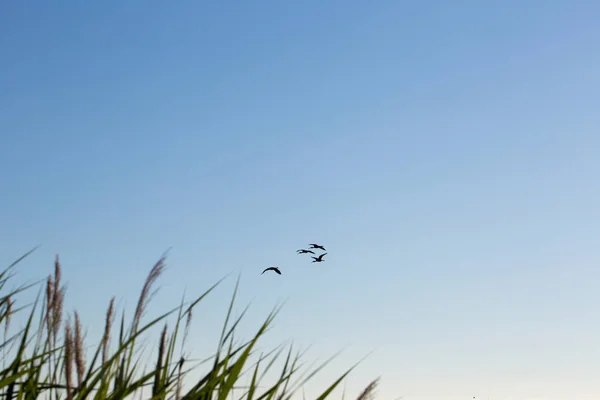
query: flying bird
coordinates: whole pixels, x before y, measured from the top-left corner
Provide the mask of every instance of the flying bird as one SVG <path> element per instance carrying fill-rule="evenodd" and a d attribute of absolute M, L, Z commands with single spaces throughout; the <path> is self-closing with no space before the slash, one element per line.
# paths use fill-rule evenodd
<path fill-rule="evenodd" d="M 326 248 L 325 250 L 324 246 L 316 244 L 310 244 L 311 247 L 309 248 L 314 249 L 320 249 L 324 251 L 326 251 Z"/>
<path fill-rule="evenodd" d="M 311 254 L 315 254 L 314 251 L 310 250 L 303 249 L 300 249 L 296 251 L 298 252 L 296 253 L 301 254 L 309 253 Z"/>
<path fill-rule="evenodd" d="M 263 274 L 267 271 L 271 270 L 275 272 L 280 275 L 281 275 L 281 273 L 278 267 L 268 267 L 270 268 L 266 268 L 261 274 Z"/>
<path fill-rule="evenodd" d="M 313 263 L 316 262 L 322 262 L 324 261 L 323 258 L 327 253 L 324 253 L 322 254 L 317 257 L 311 257 L 314 259 Z"/>

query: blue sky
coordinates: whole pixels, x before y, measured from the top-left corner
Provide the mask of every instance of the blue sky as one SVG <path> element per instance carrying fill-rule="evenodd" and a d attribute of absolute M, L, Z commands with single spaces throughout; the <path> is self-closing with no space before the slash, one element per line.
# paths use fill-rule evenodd
<path fill-rule="evenodd" d="M 595 380 L 600 372 L 599 264 L 600 175 L 600 28 L 597 23 L 600 6 L 588 1 L 397 1 L 207 2 L 191 1 L 7 2 L 0 5 L 0 80 L 1 262 L 7 263 L 38 243 L 43 246 L 20 269 L 22 279 L 40 278 L 50 273 L 54 254 L 60 253 L 69 287 L 67 303 L 81 311 L 92 335 L 100 328 L 107 301 L 115 293 L 121 305 L 131 307 L 150 265 L 171 245 L 168 268 L 151 312 L 160 312 L 179 302 L 182 292 L 197 294 L 227 273 L 234 274 L 203 308 L 204 323 L 196 323 L 194 349 L 204 356 L 214 347 L 214 339 L 237 274 L 242 273 L 240 307 L 253 300 L 247 332 L 280 300 L 288 300 L 265 346 L 292 339 L 301 346 L 313 344 L 307 359 L 323 358 L 343 348 L 347 349 L 315 385 L 320 386 L 374 348 L 375 352 L 353 373 L 347 390 L 356 391 L 381 374 L 380 398 L 417 399 L 450 395 L 499 399 L 591 399 L 600 396 Z M 329 253 L 324 264 L 314 265 L 294 251 L 312 241 L 325 244 Z M 280 265 L 283 275 L 259 275 L 269 265 Z"/>

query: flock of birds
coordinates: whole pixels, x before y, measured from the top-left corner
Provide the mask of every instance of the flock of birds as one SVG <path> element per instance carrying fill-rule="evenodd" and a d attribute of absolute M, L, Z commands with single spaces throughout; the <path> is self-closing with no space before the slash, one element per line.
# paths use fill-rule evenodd
<path fill-rule="evenodd" d="M 309 244 L 309 249 L 301 249 L 297 250 L 297 254 L 316 254 L 314 250 L 318 249 L 324 251 L 318 256 L 311 256 L 313 259 L 312 263 L 319 262 L 324 262 L 323 257 L 327 254 L 324 246 L 317 244 L 311 243 L 313 244 Z M 273 271 L 281 276 L 281 272 L 278 267 L 268 267 L 263 271 L 261 275 L 268 271 Z"/>

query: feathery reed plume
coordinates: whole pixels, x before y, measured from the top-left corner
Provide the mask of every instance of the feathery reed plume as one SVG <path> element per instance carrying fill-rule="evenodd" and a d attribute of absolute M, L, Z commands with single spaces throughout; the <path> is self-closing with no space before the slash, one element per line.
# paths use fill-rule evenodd
<path fill-rule="evenodd" d="M 46 287 L 46 310 L 45 320 L 48 333 L 48 338 L 55 347 L 62 320 L 63 303 L 66 290 L 64 286 L 60 287 L 61 273 L 61 268 L 59 259 L 57 254 L 55 261 L 55 266 L 54 277 L 51 275 L 48 276 Z"/>
<path fill-rule="evenodd" d="M 159 360 L 163 360 L 166 346 L 167 332 L 167 325 L 166 323 L 161 334 L 160 342 L 159 347 L 159 355 L 158 353 Z"/>
<path fill-rule="evenodd" d="M 60 329 L 60 325 L 62 321 L 63 301 L 64 303 L 65 288 L 60 286 L 61 280 L 61 267 L 58 254 L 56 255 L 55 264 L 54 284 L 53 291 L 53 298 L 52 307 L 53 319 L 52 324 L 54 340 L 55 342 Z"/>
<path fill-rule="evenodd" d="M 74 360 L 74 346 L 73 335 L 70 322 L 68 319 L 65 326 L 65 341 L 64 366 L 66 385 L 67 395 L 67 399 L 70 400 L 72 399 L 72 395 L 71 388 L 73 387 L 72 380 L 72 371 Z"/>
<path fill-rule="evenodd" d="M 74 339 L 75 361 L 77 375 L 78 381 L 78 387 L 81 387 L 83 380 L 85 372 L 85 363 L 84 344 L 84 340 L 82 331 L 82 327 L 78 312 L 76 311 L 74 312 L 75 320 L 75 335 Z"/>
<path fill-rule="evenodd" d="M 63 287 L 54 293 L 53 312 L 52 310 L 53 315 L 53 319 L 52 323 L 53 333 L 54 342 L 56 342 L 61 325 L 62 319 L 63 307 L 65 292 L 65 288 Z"/>
<path fill-rule="evenodd" d="M 153 396 L 157 395 L 160 389 L 160 380 L 163 368 L 163 360 L 165 352 L 167 336 L 167 324 L 165 324 L 160 339 L 158 355 L 157 362 L 155 370 L 155 376 L 153 392 Z"/>
<path fill-rule="evenodd" d="M 374 398 L 374 393 L 379 382 L 379 378 L 377 378 L 368 385 L 358 397 L 357 400 L 370 400 Z"/>
<path fill-rule="evenodd" d="M 133 325 L 133 329 L 132 333 L 137 331 L 140 321 L 144 313 L 147 304 L 152 294 L 150 291 L 155 281 L 159 278 L 163 271 L 165 267 L 165 261 L 166 257 L 164 256 L 158 260 L 149 273 L 147 277 L 140 295 L 134 316 Z"/>
<path fill-rule="evenodd" d="M 55 270 L 54 289 L 54 293 L 57 293 L 60 287 L 61 271 L 61 267 L 59 258 L 58 253 L 55 258 Z"/>
<path fill-rule="evenodd" d="M 194 309 L 190 308 L 188 311 L 188 314 L 186 320 L 185 328 L 185 332 L 186 336 L 189 331 L 189 329 L 192 319 L 193 316 L 192 311 Z"/>
<path fill-rule="evenodd" d="M 103 343 L 102 364 L 104 365 L 108 358 L 108 354 L 110 343 L 110 333 L 112 325 L 114 321 L 114 305 L 115 297 L 113 296 L 110 301 L 106 316 L 104 334 L 103 339 Z"/>
<path fill-rule="evenodd" d="M 54 294 L 53 290 L 54 286 L 52 275 L 49 275 L 47 279 L 46 290 L 46 311 L 45 318 L 46 326 L 48 333 L 48 337 L 51 338 L 53 332 L 52 325 L 52 313 L 53 307 L 52 307 L 54 300 Z"/>
<path fill-rule="evenodd" d="M 6 336 L 8 332 L 10 326 L 12 310 L 13 306 L 13 302 L 10 296 L 9 295 L 6 299 L 5 306 L 5 314 L 6 312 L 5 319 L 5 324 L 4 335 Z"/>

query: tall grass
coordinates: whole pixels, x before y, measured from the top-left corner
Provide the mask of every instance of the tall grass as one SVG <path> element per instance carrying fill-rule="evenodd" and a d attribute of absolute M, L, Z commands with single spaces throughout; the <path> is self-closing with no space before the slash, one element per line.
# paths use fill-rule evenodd
<path fill-rule="evenodd" d="M 272 324 L 281 308 L 275 308 L 256 330 L 254 336 L 240 344 L 234 340 L 237 328 L 247 309 L 237 318 L 232 318 L 232 310 L 235 303 L 239 280 L 236 285 L 214 354 L 206 359 L 207 370 L 193 376 L 193 372 L 199 372 L 199 364 L 192 365 L 186 357 L 185 347 L 194 308 L 221 283 L 222 279 L 199 296 L 145 322 L 144 314 L 153 294 L 153 288 L 164 270 L 165 262 L 164 256 L 152 267 L 143 285 L 134 313 L 128 322 L 123 311 L 115 326 L 116 314 L 114 296 L 109 302 L 104 320 L 104 330 L 91 357 L 86 359 L 83 328 L 79 314 L 63 315 L 66 288 L 62 281 L 62 270 L 58 255 L 54 264 L 54 271 L 41 284 L 23 285 L 11 290 L 6 290 L 16 267 L 31 251 L 0 272 L 0 326 L 3 330 L 4 338 L 0 346 L 3 362 L 0 373 L 0 396 L 4 399 L 19 399 L 78 400 L 82 399 L 113 400 L 129 398 L 160 400 L 218 400 L 233 399 L 256 400 L 289 400 L 331 360 L 312 370 L 302 370 L 302 353 L 293 354 L 290 346 L 276 379 L 265 383 L 265 375 L 286 352 L 280 346 L 265 354 L 256 353 L 257 344 Z M 160 329 L 155 361 L 150 365 L 143 365 L 140 353 L 142 336 L 154 329 Z M 39 286 L 38 294 L 32 305 L 18 307 L 17 297 L 24 292 Z M 329 398 L 355 365 L 324 389 L 318 400 Z M 11 323 L 15 315 L 27 312 L 24 327 L 13 334 Z M 364 400 L 370 398 L 378 380 L 369 385 L 358 398 Z M 175 315 L 174 326 L 169 326 L 166 319 Z"/>

